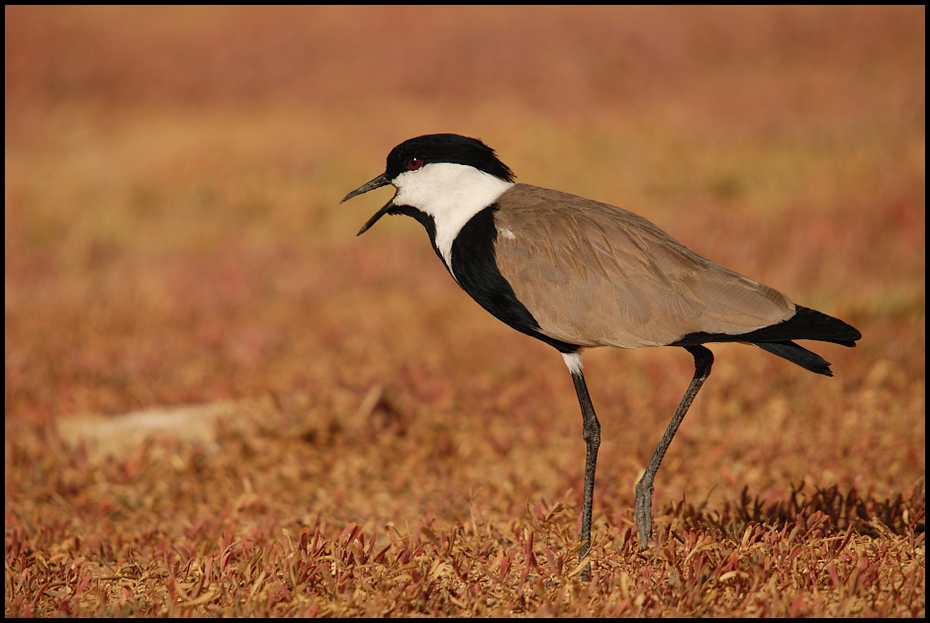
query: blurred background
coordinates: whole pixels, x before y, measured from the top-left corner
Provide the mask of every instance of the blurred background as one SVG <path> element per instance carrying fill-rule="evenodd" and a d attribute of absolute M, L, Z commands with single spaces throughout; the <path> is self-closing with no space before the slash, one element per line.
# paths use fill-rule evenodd
<path fill-rule="evenodd" d="M 88 411 L 117 412 L 148 405 L 317 389 L 336 376 L 351 384 L 382 343 L 415 366 L 429 346 L 446 351 L 457 328 L 501 338 L 501 347 L 546 352 L 486 318 L 449 280 L 416 223 L 389 219 L 358 240 L 356 230 L 390 195 L 388 189 L 340 207 L 341 196 L 381 172 L 387 151 L 406 138 L 429 132 L 455 132 L 484 139 L 516 171 L 518 179 L 610 202 L 642 213 L 701 254 L 786 292 L 797 301 L 857 320 L 923 312 L 924 228 L 924 12 L 922 8 L 439 8 L 421 7 L 211 8 L 7 7 L 6 15 L 5 130 L 5 401 L 7 416 L 30 417 Z M 863 347 L 892 351 L 920 344 L 913 334 L 900 344 L 873 342 L 867 330 Z M 374 379 L 387 370 L 363 370 Z"/>
<path fill-rule="evenodd" d="M 279 416 L 346 429 L 367 395 L 379 408 L 367 411 L 400 428 L 425 426 L 439 461 L 490 443 L 505 458 L 512 445 L 528 451 L 551 443 L 565 472 L 549 484 L 561 493 L 565 475 L 580 476 L 581 440 L 569 378 L 551 348 L 516 334 L 483 312 L 448 277 L 419 225 L 409 219 L 385 219 L 363 237 L 354 234 L 391 195 L 388 188 L 341 206 L 342 195 L 383 171 L 385 157 L 394 144 L 427 132 L 456 132 L 487 141 L 522 180 L 609 202 L 641 213 L 703 255 L 856 325 L 865 336 L 857 350 L 821 346 L 838 377 L 828 383 L 743 346 L 721 346 L 705 404 L 721 421 L 692 419 L 694 440 L 726 436 L 729 419 L 751 415 L 796 444 L 819 450 L 811 426 L 864 452 L 902 457 L 904 471 L 922 466 L 922 437 L 925 267 L 924 8 L 313 7 L 305 8 L 213 8 L 6 7 L 5 90 L 5 419 L 38 422 L 77 413 L 119 414 L 146 407 L 270 397 Z M 588 355 L 589 381 L 610 443 L 636 448 L 635 457 L 616 449 L 602 452 L 628 480 L 640 469 L 690 376 L 690 359 L 676 349 L 595 352 Z M 862 466 L 824 458 L 827 476 L 862 483 Z M 793 445 L 800 459 L 758 487 L 807 475 L 804 451 Z M 906 432 L 889 434 L 889 418 L 899 418 Z"/>
<path fill-rule="evenodd" d="M 714 346 L 717 363 L 661 467 L 654 497 L 658 535 L 685 519 L 717 541 L 717 518 L 759 496 L 777 513 L 797 501 L 795 487 L 858 491 L 871 509 L 896 499 L 897 516 L 884 522 L 902 543 L 923 533 L 925 448 L 925 7 L 156 7 L 5 7 L 5 476 L 9 614 L 48 613 L 153 613 L 170 608 L 178 568 L 221 569 L 233 538 L 271 556 L 288 534 L 344 540 L 346 526 L 372 538 L 421 551 L 419 525 L 492 540 L 522 557 L 522 525 L 564 557 L 576 543 L 585 447 L 571 380 L 555 351 L 491 318 L 451 281 L 417 222 L 385 218 L 360 238 L 357 229 L 392 196 L 386 188 L 339 206 L 343 195 L 381 173 L 392 146 L 423 133 L 450 132 L 481 138 L 525 181 L 615 204 L 643 215 L 703 256 L 855 325 L 864 336 L 856 349 L 817 344 L 837 376 L 827 380 L 742 344 Z M 602 570 L 623 564 L 641 582 L 631 539 L 633 488 L 693 372 L 691 357 L 672 349 L 591 350 L 585 373 L 603 428 L 594 514 L 595 556 Z M 210 445 L 136 445 L 117 435 L 123 458 L 96 463 L 86 447 L 63 444 L 51 424 L 160 407 L 221 404 L 236 411 Z M 252 554 L 243 545 L 241 565 L 227 567 L 214 614 L 237 613 L 249 599 L 272 608 L 261 578 L 285 577 L 274 564 L 252 585 Z M 758 600 L 778 616 L 797 613 L 792 581 L 819 603 L 827 578 L 765 566 Z M 98 592 L 147 568 L 132 606 L 125 588 L 87 599 L 48 591 L 82 564 Z M 850 591 L 897 591 L 898 580 L 861 581 L 854 565 Z M 660 613 L 734 614 L 733 604 L 710 596 L 701 608 Z M 912 585 L 922 595 L 922 550 L 915 545 Z M 389 613 L 359 591 L 359 613 Z M 537 514 L 558 527 L 559 539 L 533 523 Z M 892 575 L 903 565 L 893 552 L 880 569 Z M 492 551 L 482 542 L 462 546 L 480 559 Z M 843 533 L 827 532 L 820 545 L 832 549 Z M 205 614 L 199 597 L 184 607 Z M 908 613 L 923 605 L 894 602 Z"/>

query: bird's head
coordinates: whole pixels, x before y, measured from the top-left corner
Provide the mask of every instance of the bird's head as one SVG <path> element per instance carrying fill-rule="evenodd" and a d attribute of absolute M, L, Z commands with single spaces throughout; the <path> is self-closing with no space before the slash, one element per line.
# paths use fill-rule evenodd
<path fill-rule="evenodd" d="M 409 139 L 393 148 L 387 158 L 385 172 L 345 196 L 340 203 L 386 185 L 393 185 L 397 191 L 392 199 L 369 219 L 358 233 L 364 233 L 385 214 L 397 213 L 396 207 L 406 206 L 420 211 L 434 219 L 454 218 L 457 213 L 471 210 L 473 205 L 486 206 L 512 185 L 514 176 L 510 169 L 497 157 L 492 149 L 479 140 L 455 134 L 432 134 Z"/>

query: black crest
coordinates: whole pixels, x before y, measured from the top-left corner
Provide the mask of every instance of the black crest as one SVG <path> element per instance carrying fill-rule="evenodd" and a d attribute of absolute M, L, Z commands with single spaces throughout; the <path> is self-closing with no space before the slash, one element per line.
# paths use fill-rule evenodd
<path fill-rule="evenodd" d="M 388 180 L 392 180 L 408 169 L 408 162 L 415 158 L 421 160 L 423 164 L 436 163 L 452 163 L 470 166 L 509 182 L 514 182 L 514 174 L 496 155 L 492 149 L 479 140 L 455 134 L 432 134 L 412 138 L 396 146 L 388 155 L 385 175 Z"/>

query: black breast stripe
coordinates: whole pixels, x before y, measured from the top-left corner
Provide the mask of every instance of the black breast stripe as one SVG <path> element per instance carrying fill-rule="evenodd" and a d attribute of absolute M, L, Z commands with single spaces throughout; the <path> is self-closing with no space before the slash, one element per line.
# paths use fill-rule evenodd
<path fill-rule="evenodd" d="M 540 333 L 537 321 L 529 311 L 517 298 L 510 284 L 501 274 L 496 262 L 495 246 L 498 235 L 492 215 L 499 209 L 495 203 L 471 218 L 463 227 L 453 242 L 451 250 L 452 271 L 459 284 L 473 299 L 494 316 L 514 329 L 538 339 L 554 347 L 564 354 L 578 351 L 579 346 L 551 338 Z"/>
<path fill-rule="evenodd" d="M 445 266 L 445 262 L 435 242 L 436 232 L 435 222 L 431 216 L 413 207 L 405 205 L 393 205 L 386 213 L 390 215 L 405 215 L 413 218 L 423 225 L 426 230 L 435 253 Z"/>

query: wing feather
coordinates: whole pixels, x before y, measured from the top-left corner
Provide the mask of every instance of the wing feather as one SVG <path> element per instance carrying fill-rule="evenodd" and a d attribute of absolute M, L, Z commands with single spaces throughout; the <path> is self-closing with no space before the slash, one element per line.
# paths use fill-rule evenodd
<path fill-rule="evenodd" d="M 535 317 L 543 333 L 556 339 L 587 346 L 606 345 L 633 347 L 670 344 L 690 333 L 701 332 L 737 335 L 780 322 L 794 315 L 795 306 L 788 298 L 773 289 L 717 265 L 691 251 L 649 221 L 627 210 L 564 193 L 518 183 L 498 199 L 498 210 L 494 215 L 496 227 L 512 232 L 513 236 L 498 236 L 496 247 L 497 265 L 519 299 Z"/>

